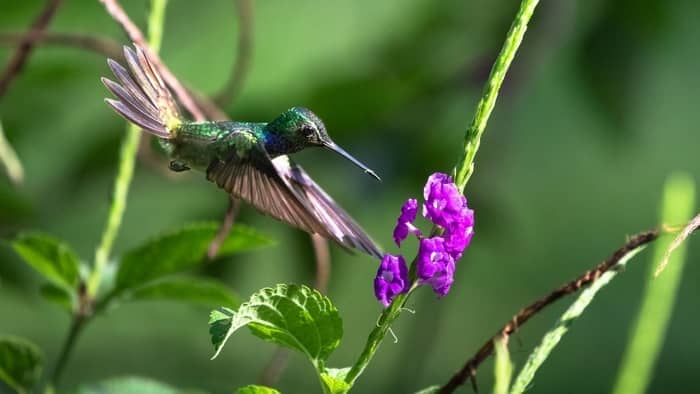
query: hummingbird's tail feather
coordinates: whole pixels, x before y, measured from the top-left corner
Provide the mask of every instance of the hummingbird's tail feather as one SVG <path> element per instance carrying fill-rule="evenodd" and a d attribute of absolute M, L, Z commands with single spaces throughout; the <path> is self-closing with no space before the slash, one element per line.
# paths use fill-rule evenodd
<path fill-rule="evenodd" d="M 105 99 L 106 103 L 128 120 L 156 136 L 167 139 L 173 138 L 177 127 L 183 122 L 183 118 L 172 95 L 157 70 L 144 51 L 134 44 L 135 51 L 128 47 L 124 46 L 124 56 L 131 72 L 112 59 L 107 60 L 109 66 L 120 83 L 115 82 L 103 77 L 102 81 L 105 85 L 119 100 Z"/>

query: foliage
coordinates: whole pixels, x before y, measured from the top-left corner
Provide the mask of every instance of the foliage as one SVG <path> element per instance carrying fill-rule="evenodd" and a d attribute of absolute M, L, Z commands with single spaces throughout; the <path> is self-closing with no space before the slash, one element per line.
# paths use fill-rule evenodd
<path fill-rule="evenodd" d="M 32 392 L 39 380 L 43 361 L 43 357 L 38 347 L 32 343 L 20 338 L 4 336 L 0 338 L 0 382 L 3 382 L 20 393 L 27 393 Z"/>
<path fill-rule="evenodd" d="M 570 129 L 599 129 L 597 119 L 584 111 L 572 114 L 569 107 L 581 108 L 580 103 L 559 95 L 560 82 L 576 79 L 559 70 L 544 71 L 555 100 L 543 106 L 545 112 L 529 115 L 515 114 L 513 124 L 532 116 L 535 129 L 546 128 L 546 122 L 568 133 L 501 135 L 532 147 L 523 160 L 508 150 L 509 144 L 492 144 L 498 146 L 497 159 L 486 151 L 482 169 L 491 168 L 473 189 L 469 207 L 486 212 L 483 231 L 475 244 L 480 246 L 467 256 L 469 273 L 454 277 L 454 265 L 450 265 L 448 291 L 454 280 L 457 288 L 459 281 L 473 280 L 467 295 L 463 290 L 454 291 L 438 306 L 419 302 L 416 308 L 417 319 L 411 321 L 411 326 L 429 340 L 413 341 L 405 333 L 398 333 L 402 359 L 394 371 L 388 370 L 389 361 L 373 360 L 397 319 L 407 308 L 418 287 L 434 277 L 417 277 L 415 268 L 408 269 L 404 261 L 399 268 L 378 270 L 377 279 L 388 285 L 401 279 L 400 290 L 383 293 L 384 307 L 356 360 L 349 368 L 329 368 L 325 364 L 337 350 L 343 336 L 343 323 L 331 298 L 301 284 L 277 284 L 254 292 L 247 302 L 219 278 L 236 277 L 237 283 L 257 287 L 260 279 L 279 281 L 284 269 L 294 269 L 294 248 L 280 242 L 285 247 L 276 249 L 274 276 L 267 271 L 268 254 L 260 253 L 245 263 L 234 266 L 206 263 L 207 249 L 219 231 L 219 223 L 178 224 L 216 212 L 215 198 L 189 187 L 188 181 L 152 187 L 148 171 L 140 171 L 131 190 L 141 131 L 130 125 L 118 159 L 119 165 L 107 216 L 106 225 L 93 259 L 82 260 L 77 252 L 87 249 L 85 226 L 74 226 L 80 233 L 66 230 L 80 220 L 73 218 L 103 202 L 103 182 L 75 182 L 65 181 L 104 173 L 112 162 L 116 142 L 108 133 L 87 133 L 85 130 L 107 128 L 90 105 L 74 101 L 83 95 L 61 93 L 60 101 L 45 86 L 54 86 L 46 75 L 29 75 L 28 84 L 42 86 L 28 116 L 25 109 L 14 111 L 17 115 L 1 114 L 13 133 L 25 133 L 18 125 L 21 117 L 29 118 L 41 106 L 41 116 L 27 121 L 31 126 L 26 138 L 20 138 L 22 134 L 10 134 L 6 141 L 0 128 L 0 160 L 16 180 L 19 162 L 8 140 L 12 141 L 27 167 L 28 189 L 0 188 L 0 219 L 11 218 L 10 234 L 15 226 L 25 227 L 17 201 L 25 199 L 23 192 L 38 196 L 32 198 L 30 205 L 51 206 L 53 211 L 37 209 L 35 223 L 26 227 L 45 228 L 75 241 L 69 243 L 44 233 L 23 230 L 9 244 L 23 261 L 41 276 L 40 296 L 67 313 L 72 321 L 53 373 L 48 378 L 47 392 L 53 389 L 82 331 L 96 317 L 128 301 L 171 301 L 209 307 L 221 306 L 210 314 L 209 329 L 217 358 L 231 335 L 245 325 L 257 338 L 303 354 L 313 365 L 322 390 L 327 393 L 346 393 L 354 388 L 372 361 L 380 372 L 374 378 L 375 386 L 379 378 L 391 385 L 392 391 L 410 391 L 418 378 L 437 380 L 435 370 L 444 373 L 444 364 L 462 355 L 462 344 L 468 341 L 463 332 L 476 335 L 487 328 L 492 331 L 491 321 L 483 322 L 473 316 L 500 314 L 501 299 L 509 307 L 507 294 L 520 292 L 512 285 L 521 281 L 518 266 L 505 264 L 516 260 L 502 257 L 510 253 L 520 262 L 524 248 L 533 261 L 543 260 L 542 256 L 557 262 L 557 253 L 569 261 L 586 244 L 589 252 L 600 246 L 588 238 L 593 225 L 608 218 L 585 204 L 592 197 L 610 196 L 612 192 L 599 186 L 615 183 L 623 201 L 631 200 L 630 195 L 644 202 L 645 194 L 634 187 L 651 185 L 669 170 L 646 155 L 641 163 L 611 142 L 612 160 L 589 146 L 588 141 L 577 141 Z M 464 121 L 464 107 L 456 104 L 474 101 L 474 89 L 464 89 L 465 64 L 444 61 L 463 54 L 465 45 L 479 48 L 474 54 L 496 46 L 480 34 L 461 34 L 457 40 L 452 25 L 487 26 L 483 33 L 515 10 L 493 4 L 504 13 L 489 18 L 487 9 L 463 12 L 466 8 L 454 8 L 453 5 L 414 6 L 414 2 L 347 5 L 356 12 L 340 12 L 337 21 L 347 22 L 353 14 L 361 15 L 362 25 L 367 27 L 359 30 L 351 23 L 324 23 L 331 9 L 316 5 L 304 8 L 304 3 L 278 6 L 278 9 L 303 9 L 303 17 L 317 22 L 288 25 L 288 11 L 279 20 L 264 20 L 255 28 L 261 30 L 261 52 L 275 55 L 261 58 L 248 85 L 256 87 L 241 95 L 241 107 L 235 107 L 237 118 L 261 118 L 266 104 L 272 109 L 288 102 L 309 101 L 313 107 L 334 115 L 323 118 L 328 119 L 329 129 L 352 130 L 369 155 L 374 154 L 394 174 L 389 179 L 387 201 L 376 200 L 363 186 L 356 186 L 353 179 L 337 176 L 337 170 L 330 165 L 325 171 L 332 175 L 331 189 L 358 191 L 351 195 L 365 205 L 356 210 L 377 227 L 390 217 L 387 208 L 406 196 L 401 184 L 416 185 L 418 176 L 445 167 L 452 162 L 452 156 L 444 153 L 456 151 L 456 135 L 440 134 L 447 124 L 454 129 L 453 120 Z M 644 391 L 651 377 L 672 310 L 685 252 L 682 246 L 673 257 L 668 271 L 661 280 L 649 284 L 629 346 L 617 391 Z M 463 149 L 453 173 L 461 195 L 475 170 L 475 157 L 502 85 L 510 83 L 514 92 L 520 86 L 528 86 L 525 72 L 507 73 L 522 41 L 538 1 L 523 0 L 497 57 L 465 136 Z M 628 260 L 644 247 L 640 246 L 622 257 L 613 267 L 592 280 L 534 349 L 511 386 L 513 366 L 507 348 L 507 334 L 491 347 L 495 354 L 494 393 L 521 392 L 532 385 L 535 373 L 571 327 L 572 322 L 580 317 L 596 293 L 620 272 Z M 190 86 L 198 86 L 206 73 L 208 83 L 211 70 L 224 64 L 218 37 L 231 36 L 222 32 L 232 24 L 210 21 L 204 8 L 189 8 L 171 26 L 188 27 L 172 30 L 171 48 L 192 48 L 192 51 L 178 51 L 172 59 L 173 70 L 195 80 Z M 0 381 L 23 393 L 39 390 L 42 356 L 37 346 L 17 338 L 0 338 Z M 188 393 L 164 383 L 131 375 L 78 386 L 78 393 L 151 392 L 153 394 Z M 273 245 L 273 239 L 237 222 L 221 245 L 220 258 Z M 152 0 L 148 20 L 147 40 L 157 53 L 163 33 L 166 0 Z M 668 208 L 683 210 L 683 215 L 664 215 L 662 224 L 680 224 L 692 212 L 692 179 L 684 183 L 689 187 L 676 192 L 674 203 L 664 200 Z M 220 365 L 227 371 L 236 370 L 236 379 L 248 379 L 240 365 L 254 365 L 245 350 L 227 353 L 237 357 L 239 364 L 229 365 L 229 360 L 220 357 L 218 363 L 202 369 L 213 375 Z M 364 282 L 370 294 L 366 267 L 345 265 L 333 272 L 340 272 L 343 285 Z M 476 262 L 495 261 L 501 281 L 490 287 L 490 282 L 469 278 L 485 272 L 476 270 Z M 361 293 L 353 294 L 350 306 L 347 299 L 337 297 L 346 314 L 357 318 L 357 309 L 363 306 Z M 693 99 L 668 104 L 673 116 L 661 116 L 663 129 L 672 129 L 683 104 Z M 582 184 L 568 193 L 575 196 L 558 195 L 561 179 L 548 174 L 558 174 Z M 537 34 L 533 34 L 532 55 L 521 63 L 535 64 L 547 55 L 538 52 L 547 46 L 537 41 Z M 315 35 L 312 40 L 295 40 L 296 46 L 287 43 L 290 30 L 302 27 Z M 236 390 L 238 393 L 278 393 L 277 389 L 253 384 Z M 123 245 L 138 245 L 117 254 L 112 251 L 124 218 Z M 207 29 L 216 38 L 216 47 L 205 42 L 208 35 L 198 33 L 197 19 L 207 20 Z M 445 249 L 424 247 L 419 251 L 421 261 L 431 261 Z M 157 346 L 158 367 L 164 368 L 170 358 L 168 346 Z M 559 266 L 539 272 L 535 285 L 558 275 Z M 489 248 L 489 236 L 497 239 L 498 248 L 505 250 L 489 257 L 479 247 Z M 282 32 L 282 44 L 265 49 L 268 33 Z M 146 233 L 152 230 L 151 222 L 168 229 L 161 235 L 142 242 Z M 442 337 L 439 330 L 441 326 L 460 327 L 458 336 Z M 440 312 L 444 306 L 459 303 L 459 317 Z M 118 336 L 100 346 L 116 346 L 122 353 L 136 352 L 137 349 L 121 349 Z M 454 387 L 431 386 L 418 393 L 450 392 Z M 596 234 L 595 239 L 603 239 L 620 230 L 611 226 Z M 396 23 L 409 14 L 418 22 L 411 28 Z M 433 228 L 430 235 L 438 238 L 451 235 L 447 228 Z M 327 69 L 341 74 L 345 79 L 325 82 Z M 348 31 L 357 31 L 356 41 L 338 45 Z M 489 298 L 483 290 L 497 291 L 499 302 L 481 302 Z M 372 31 L 381 33 L 384 44 L 368 42 Z M 669 143 L 673 138 L 664 136 L 652 143 L 654 152 L 663 150 L 654 144 Z M 642 167 L 649 169 L 635 178 L 625 173 L 625 168 L 637 170 Z M 583 47 L 590 45 L 594 51 L 597 42 L 586 36 L 580 38 Z M 251 280 L 245 268 L 255 266 L 261 273 Z M 50 158 L 50 165 L 41 168 L 34 163 L 49 159 L 39 157 L 34 151 Z M 442 343 L 450 352 L 431 351 L 434 343 Z M 666 243 L 657 244 L 656 260 L 666 251 Z M 480 15 L 464 24 L 459 14 Z M 424 377 L 395 371 L 428 371 Z M 391 73 L 391 79 L 376 79 L 376 72 Z M 551 15 L 561 15 L 561 5 L 552 5 Z M 31 129 L 53 130 L 40 136 L 31 134 Z M 49 155 L 34 146 L 47 146 L 56 151 Z M 470 67 L 483 68 L 472 53 Z M 81 190 L 74 205 L 65 202 L 76 196 L 72 189 Z M 446 296 L 445 284 L 434 289 L 440 296 Z M 571 139 L 569 148 L 549 149 Z M 528 200 L 526 190 L 536 191 L 536 201 Z M 261 4 L 256 9 L 271 13 L 272 6 Z M 220 384 L 200 377 L 202 386 Z M 495 308 L 488 314 L 475 313 L 479 308 Z M 498 222 L 496 213 L 508 218 L 508 224 Z M 440 98 L 429 102 L 415 97 L 436 96 Z M 696 154 L 695 144 L 686 144 L 688 151 Z M 349 352 L 357 351 L 358 343 L 353 337 L 348 342 L 356 345 Z M 608 208 L 607 215 L 626 215 Z M 666 101 L 654 99 L 653 105 L 661 107 Z M 239 11 L 245 9 L 246 0 L 238 2 Z M 447 120 L 434 122 L 436 112 Z M 621 80 L 609 85 L 622 90 Z M 483 179 L 494 179 L 504 190 Z M 63 64 L 47 55 L 48 63 Z M 548 39 L 560 38 L 561 34 L 547 34 Z M 586 153 L 594 150 L 600 156 L 591 157 Z M 614 23 L 615 28 L 635 24 Z M 576 222 L 575 228 L 560 217 Z M 155 215 L 156 208 L 169 214 Z M 354 337 L 357 329 L 345 330 Z M 407 174 L 401 181 L 394 181 L 399 175 Z M 290 71 L 296 66 L 300 70 L 296 75 Z M 548 167 L 556 167 L 557 172 L 549 173 Z M 531 93 L 534 101 L 538 99 L 537 91 Z M 522 238 L 515 241 L 511 231 Z M 586 159 L 577 163 L 577 154 Z M 478 307 L 469 303 L 478 298 Z M 434 313 L 434 320 L 423 316 Z M 478 365 L 467 371 L 474 374 Z M 192 363 L 194 357 L 182 357 Z M 241 40 L 239 46 L 251 45 Z M 199 340 L 187 338 L 188 344 Z M 636 38 L 641 29 L 633 30 Z M 66 184 L 54 189 L 58 182 Z M 560 233 L 559 239 L 549 235 Z M 334 256 L 334 260 L 349 260 Z"/>

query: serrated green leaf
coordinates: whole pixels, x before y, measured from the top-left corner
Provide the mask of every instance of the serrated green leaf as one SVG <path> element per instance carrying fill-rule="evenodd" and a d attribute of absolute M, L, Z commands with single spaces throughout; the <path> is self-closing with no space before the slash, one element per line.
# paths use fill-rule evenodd
<path fill-rule="evenodd" d="M 170 232 L 149 241 L 139 247 L 128 252 L 122 257 L 117 273 L 116 286 L 119 290 L 138 287 L 163 276 L 184 271 L 197 265 L 203 261 L 210 243 L 216 235 L 219 225 L 215 223 L 201 223 L 188 225 L 178 230 Z M 236 224 L 229 235 L 221 245 L 219 255 L 223 256 L 272 244 L 271 240 L 252 229 L 240 224 Z"/>
<path fill-rule="evenodd" d="M 78 390 L 78 394 L 118 394 L 127 393 L 150 394 L 203 394 L 205 391 L 193 390 L 184 390 L 178 389 L 164 383 L 148 378 L 136 376 L 126 376 L 122 377 L 113 378 L 98 382 L 81 386 Z"/>
<path fill-rule="evenodd" d="M 256 385 L 249 385 L 238 389 L 235 394 L 279 394 L 281 393 L 277 390 L 269 387 Z"/>
<path fill-rule="evenodd" d="M 351 368 L 350 367 L 337 369 L 338 368 L 326 368 L 324 372 L 320 374 L 322 382 L 326 388 L 326 392 L 333 394 L 342 394 L 346 393 L 350 390 L 351 386 L 348 382 L 345 381 L 345 377 L 346 377 Z"/>
<path fill-rule="evenodd" d="M 43 357 L 38 347 L 25 339 L 6 336 L 0 338 L 0 380 L 20 393 L 30 392 L 38 381 L 41 373 Z"/>
<path fill-rule="evenodd" d="M 337 310 L 328 298 L 316 291 L 305 286 L 280 284 L 273 288 L 265 288 L 252 295 L 249 301 L 242 304 L 237 311 L 224 308 L 212 312 L 210 316 L 210 331 L 216 352 L 213 359 L 218 355 L 229 336 L 242 327 L 247 325 L 255 335 L 266 341 L 297 350 L 307 355 L 317 369 L 321 369 L 323 363 L 339 343 L 342 336 L 342 322 Z"/>
<path fill-rule="evenodd" d="M 40 293 L 43 298 L 52 303 L 59 306 L 70 314 L 74 311 L 76 302 L 75 293 L 67 291 L 65 288 L 48 283 L 44 283 L 40 288 Z"/>
<path fill-rule="evenodd" d="M 75 253 L 68 245 L 57 239 L 49 235 L 35 232 L 21 234 L 11 242 L 12 246 L 16 253 L 20 255 L 25 262 L 50 281 L 69 290 L 74 291 L 77 287 L 79 280 L 79 261 L 78 257 Z"/>
<path fill-rule="evenodd" d="M 186 302 L 208 306 L 219 305 L 224 305 L 228 307 L 235 308 L 240 304 L 240 298 L 230 289 L 220 282 L 212 279 L 193 277 L 172 277 L 156 281 L 136 289 L 125 297 L 128 300 L 164 300 Z"/>

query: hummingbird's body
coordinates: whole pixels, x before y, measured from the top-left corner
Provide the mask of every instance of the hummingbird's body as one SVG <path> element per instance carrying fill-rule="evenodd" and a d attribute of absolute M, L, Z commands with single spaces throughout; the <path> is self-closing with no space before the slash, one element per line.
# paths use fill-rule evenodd
<path fill-rule="evenodd" d="M 269 123 L 219 121 L 189 122 L 182 117 L 172 96 L 150 61 L 142 50 L 136 46 L 136 53 L 127 47 L 124 51 L 131 73 L 110 58 L 108 63 L 121 85 L 103 77 L 104 84 L 119 100 L 106 99 L 107 103 L 128 120 L 157 136 L 171 159 L 170 169 L 174 171 L 199 170 L 205 172 L 208 179 L 235 197 L 240 198 L 255 206 L 258 210 L 310 233 L 316 233 L 333 240 L 347 249 L 355 248 L 381 259 L 382 252 L 365 233 L 306 173 L 303 169 L 290 160 L 287 154 L 294 153 L 309 147 L 324 147 L 342 155 L 379 180 L 376 174 L 336 145 L 329 137 L 322 121 L 308 109 L 296 107 L 286 111 Z"/>

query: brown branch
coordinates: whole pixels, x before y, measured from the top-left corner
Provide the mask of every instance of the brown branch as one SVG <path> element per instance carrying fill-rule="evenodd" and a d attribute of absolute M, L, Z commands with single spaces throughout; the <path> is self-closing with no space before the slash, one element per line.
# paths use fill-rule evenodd
<path fill-rule="evenodd" d="M 325 238 L 317 234 L 310 234 L 310 236 L 314 251 L 316 267 L 315 275 L 314 286 L 318 291 L 324 294 L 327 292 L 328 285 L 330 277 L 331 264 L 330 263 L 330 254 L 328 242 Z"/>
<path fill-rule="evenodd" d="M 205 120 L 205 116 L 193 98 L 187 90 L 161 60 L 159 56 L 151 50 L 147 43 L 142 32 L 128 16 L 117 0 L 100 0 L 109 14 L 123 29 L 131 40 L 146 51 L 150 59 L 158 69 L 162 75 L 164 80 L 170 87 L 183 105 L 196 121 L 201 121 Z"/>
<path fill-rule="evenodd" d="M 651 230 L 631 237 L 622 247 L 617 250 L 607 259 L 591 270 L 587 271 L 575 279 L 556 289 L 544 297 L 538 300 L 521 310 L 492 337 L 487 340 L 481 347 L 445 385 L 439 389 L 439 393 L 452 393 L 461 385 L 470 379 L 476 391 L 475 374 L 479 365 L 493 353 L 494 340 L 500 338 L 506 339 L 515 332 L 532 317 L 551 304 L 567 295 L 574 293 L 598 279 L 603 273 L 614 268 L 623 257 L 635 249 L 656 240 L 661 232 L 657 230 Z"/>
<path fill-rule="evenodd" d="M 61 3 L 61 0 L 49 0 L 45 7 L 33 22 L 30 29 L 15 52 L 13 56 L 8 63 L 0 78 L 0 98 L 5 94 L 11 82 L 19 73 L 28 59 L 37 36 L 46 29 Z"/>
<path fill-rule="evenodd" d="M 238 44 L 236 57 L 234 61 L 230 77 L 227 83 L 219 94 L 215 97 L 215 102 L 219 105 L 223 107 L 231 103 L 234 98 L 240 91 L 247 74 L 252 56 L 253 44 L 253 22 L 254 18 L 252 0 L 235 0 L 238 16 Z"/>
<path fill-rule="evenodd" d="M 234 223 L 240 207 L 240 200 L 232 196 L 229 196 L 229 205 L 221 225 L 216 235 L 209 245 L 207 255 L 209 260 L 213 260 L 218 254 L 221 246 L 229 234 Z"/>

